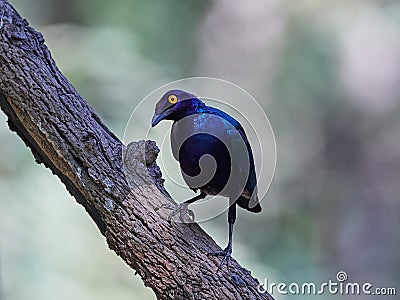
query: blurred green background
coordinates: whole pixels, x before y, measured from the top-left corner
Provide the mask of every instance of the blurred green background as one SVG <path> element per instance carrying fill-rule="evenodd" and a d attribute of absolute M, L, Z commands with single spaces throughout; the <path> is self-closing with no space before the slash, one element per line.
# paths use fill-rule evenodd
<path fill-rule="evenodd" d="M 268 115 L 275 132 L 278 155 L 275 179 L 263 204 L 263 214 L 255 215 L 240 210 L 234 238 L 234 257 L 263 282 L 265 277 L 271 282 L 325 282 L 336 277 L 338 270 L 346 271 L 351 282 L 371 282 L 375 286 L 400 288 L 400 117 L 400 2 L 387 0 L 287 1 L 221 1 L 43 0 L 31 1 L 9 0 L 31 25 L 43 33 L 48 47 L 61 70 L 113 131 L 121 138 L 132 110 L 149 92 L 170 81 L 191 76 L 211 76 L 231 81 L 249 91 L 260 103 Z M 104 239 L 86 213 L 67 192 L 58 179 L 42 166 L 36 165 L 30 152 L 16 135 L 8 130 L 5 115 L 0 113 L 0 299 L 12 300 L 29 299 L 155 299 L 151 290 L 144 287 L 139 277 L 108 249 Z M 226 215 L 201 225 L 224 247 L 227 237 Z M 310 296 L 281 296 L 275 294 L 276 299 L 309 299 Z M 338 296 L 334 298 L 364 299 L 366 296 Z M 398 299 L 388 296 L 382 299 Z"/>

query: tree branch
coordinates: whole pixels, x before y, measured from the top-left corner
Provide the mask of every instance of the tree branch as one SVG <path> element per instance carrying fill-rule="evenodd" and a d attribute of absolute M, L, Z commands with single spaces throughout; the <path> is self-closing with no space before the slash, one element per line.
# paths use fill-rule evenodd
<path fill-rule="evenodd" d="M 235 277 L 225 270 L 217 271 L 221 259 L 206 256 L 207 252 L 220 249 L 212 239 L 196 224 L 170 224 L 166 219 L 169 209 L 156 209 L 172 201 L 163 187 L 161 173 L 155 162 L 158 150 L 154 142 L 134 142 L 125 147 L 120 141 L 103 123 L 87 103 L 60 72 L 45 45 L 42 35 L 28 25 L 7 1 L 0 0 L 0 107 L 8 117 L 9 128 L 17 133 L 33 153 L 36 162 L 42 163 L 58 176 L 68 190 L 86 210 L 107 240 L 109 247 L 140 275 L 146 286 L 151 287 L 159 299 L 273 299 L 267 294 L 261 294 L 257 291 L 258 281 L 233 260 L 231 266 L 235 271 Z"/>

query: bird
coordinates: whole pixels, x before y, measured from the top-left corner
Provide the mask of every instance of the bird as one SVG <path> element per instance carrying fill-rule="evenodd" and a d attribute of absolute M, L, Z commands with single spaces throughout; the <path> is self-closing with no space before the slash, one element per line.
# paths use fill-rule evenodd
<path fill-rule="evenodd" d="M 226 261 L 228 269 L 232 251 L 233 228 L 236 220 L 236 206 L 258 214 L 262 210 L 260 204 L 257 193 L 257 180 L 252 149 L 242 125 L 234 118 L 220 109 L 207 105 L 195 95 L 179 89 L 174 89 L 166 92 L 157 102 L 151 124 L 153 128 L 163 120 L 173 121 L 171 129 L 171 148 L 173 156 L 179 163 L 182 176 L 187 186 L 195 192 L 199 190 L 200 194 L 178 205 L 170 215 L 170 217 L 180 212 L 182 219 L 182 214 L 189 213 L 194 220 L 193 212 L 188 209 L 188 205 L 205 197 L 219 195 L 229 198 L 228 221 L 229 229 L 228 244 L 223 251 L 209 252 L 208 255 L 223 256 L 219 268 L 220 270 Z"/>

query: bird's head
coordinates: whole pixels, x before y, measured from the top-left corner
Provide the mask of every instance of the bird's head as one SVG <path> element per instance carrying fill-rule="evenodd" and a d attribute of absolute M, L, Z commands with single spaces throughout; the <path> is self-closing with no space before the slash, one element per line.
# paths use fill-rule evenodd
<path fill-rule="evenodd" d="M 155 112 L 152 121 L 152 127 L 156 126 L 160 121 L 164 120 L 171 120 L 176 121 L 190 114 L 198 112 L 206 105 L 196 97 L 196 96 L 184 91 L 180 90 L 171 90 L 166 92 L 157 103 L 155 108 Z"/>

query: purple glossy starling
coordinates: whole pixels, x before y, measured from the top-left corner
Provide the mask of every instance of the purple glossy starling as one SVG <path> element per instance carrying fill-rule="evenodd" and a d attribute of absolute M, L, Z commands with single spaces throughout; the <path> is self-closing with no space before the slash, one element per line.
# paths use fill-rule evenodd
<path fill-rule="evenodd" d="M 226 113 L 216 108 L 208 106 L 194 95 L 181 90 L 171 90 L 164 94 L 156 105 L 155 112 L 152 122 L 152 127 L 156 126 L 161 120 L 173 120 L 171 131 L 171 146 L 174 157 L 179 162 L 182 175 L 185 182 L 195 192 L 199 190 L 200 194 L 184 202 L 172 211 L 172 215 L 178 212 L 188 212 L 188 204 L 204 198 L 208 195 L 221 195 L 229 198 L 228 222 L 229 226 L 229 241 L 227 247 L 222 251 L 209 253 L 209 255 L 223 256 L 220 267 L 226 262 L 228 263 L 232 250 L 232 240 L 233 228 L 236 218 L 236 205 L 249 211 L 257 213 L 261 211 L 257 193 L 257 183 L 252 150 L 243 128 L 239 122 Z"/>

